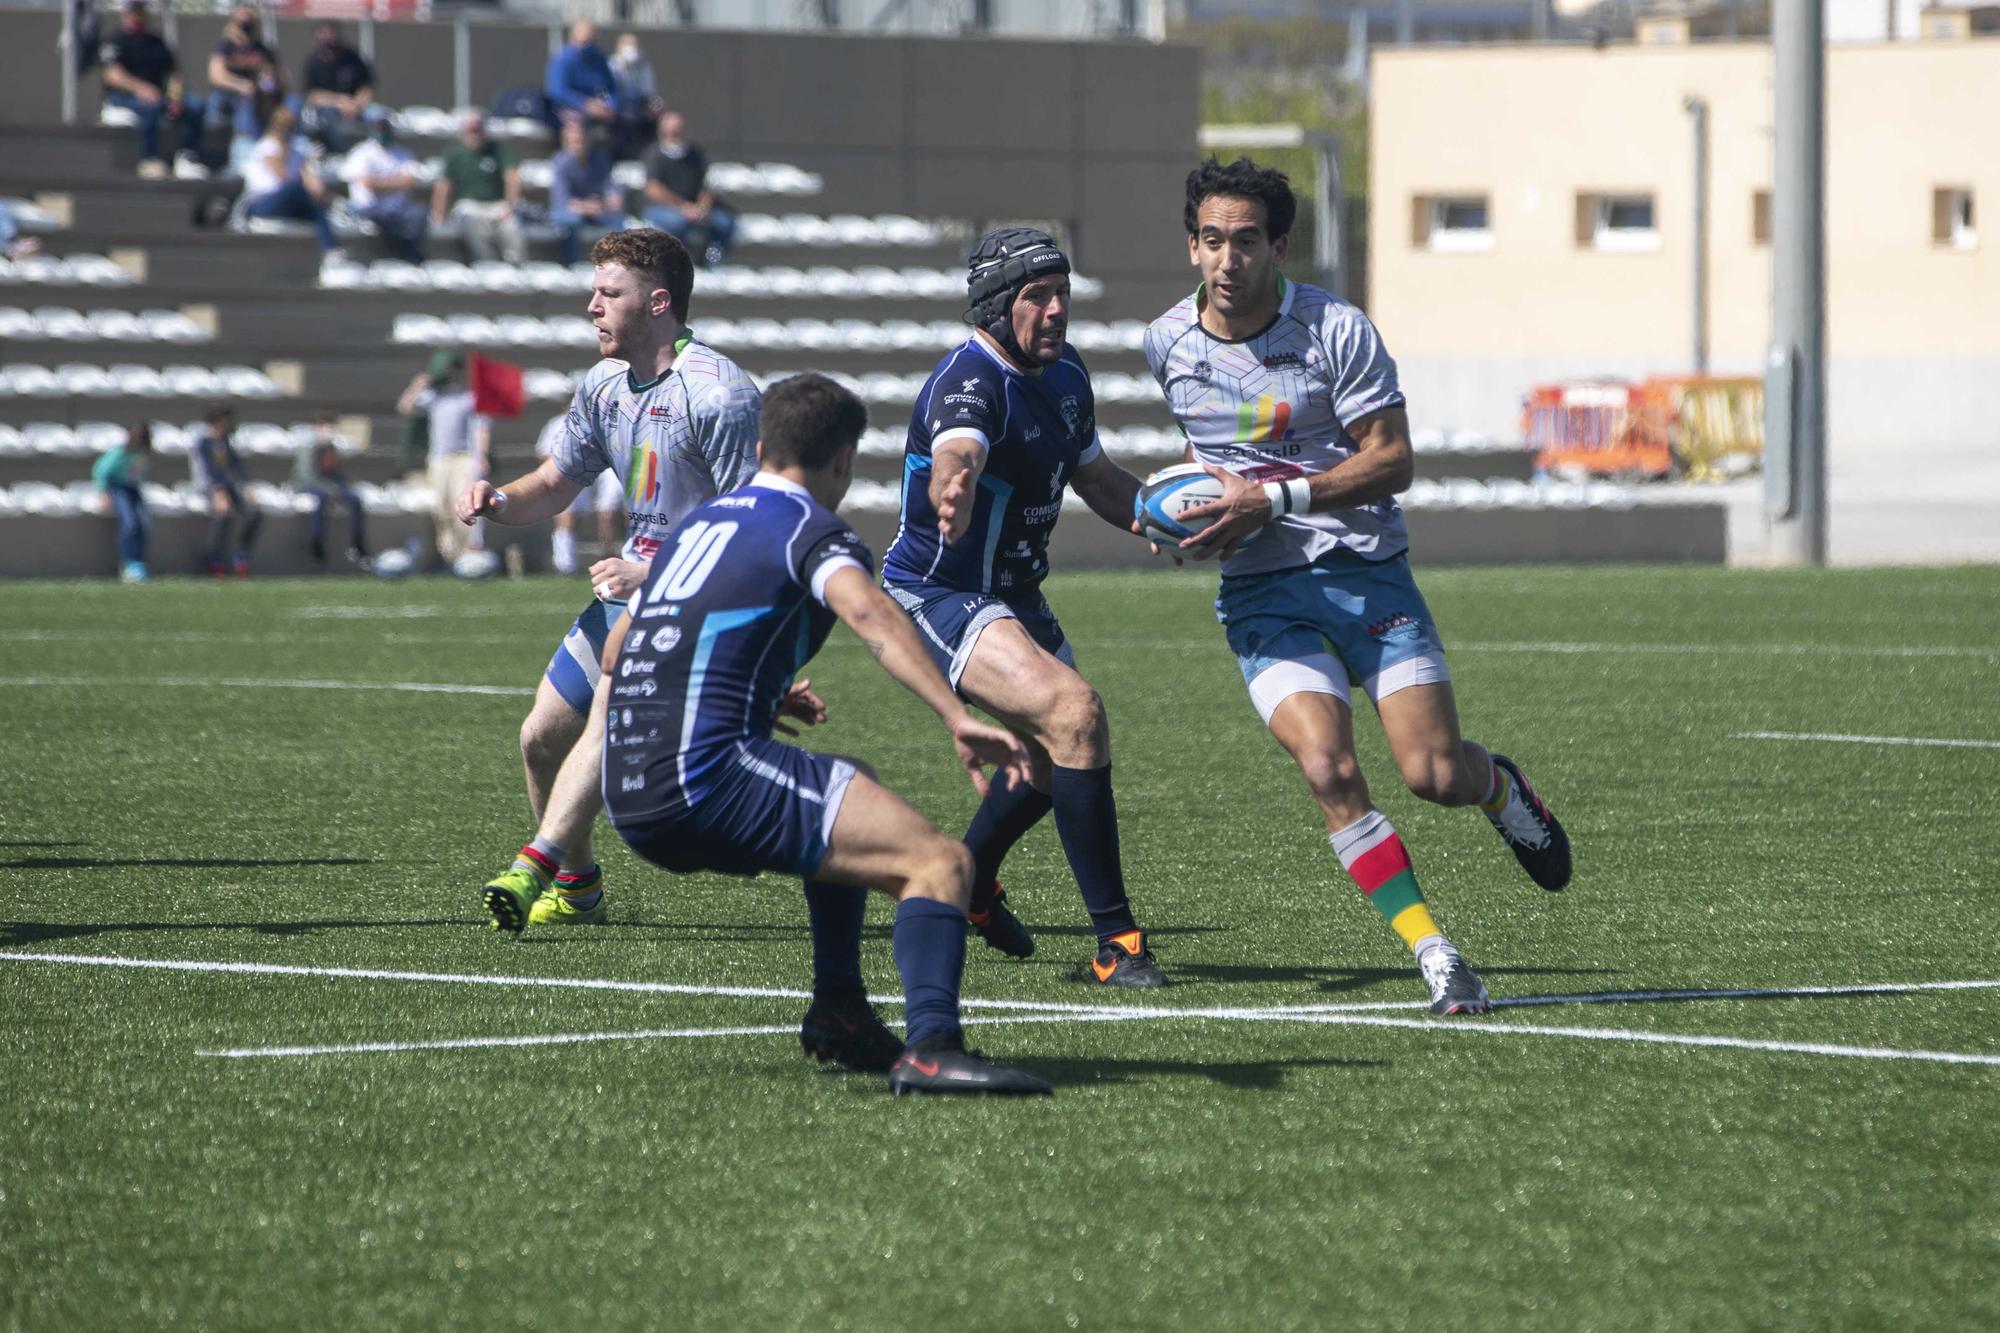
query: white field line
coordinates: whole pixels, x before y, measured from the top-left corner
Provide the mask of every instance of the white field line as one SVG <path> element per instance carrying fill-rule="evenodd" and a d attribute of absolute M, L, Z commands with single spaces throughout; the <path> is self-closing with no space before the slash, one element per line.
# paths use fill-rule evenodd
<path fill-rule="evenodd" d="M 45 642 L 179 644 L 221 644 L 303 648 L 321 652 L 328 641 L 310 637 L 306 626 L 283 632 L 237 633 L 202 631 L 149 631 L 98 629 L 46 629 L 0 630 L 0 642 Z M 472 632 L 421 634 L 385 629 L 364 642 L 421 645 L 515 644 L 522 642 L 520 634 Z M 355 632 L 343 625 L 328 625 L 325 632 L 351 636 Z M 352 637 L 343 637 L 342 642 L 350 642 Z"/>
<path fill-rule="evenodd" d="M 1854 1058 L 2000 1066 L 2000 1053 L 1952 1052 L 1765 1040 L 1703 1034 L 1679 1034 L 1620 1029 L 1413 1019 L 1373 1015 L 1302 1016 L 1288 1020 L 1337 1025 L 1366 1026 L 1494 1036 L 1549 1036 L 1593 1040 L 1719 1048 Z"/>
<path fill-rule="evenodd" d="M 1014 1011 L 970 1018 L 973 1023 L 1110 1022 L 1185 1019 L 1298 1022 L 1542 1036 L 1975 1065 L 2000 1065 L 2000 1054 L 1928 1051 L 1612 1029 L 1398 1018 L 1370 1010 L 1421 1008 L 1421 1002 L 1361 1002 L 1324 1005 L 1193 1007 L 1083 1005 L 1057 1002 L 967 1000 L 967 1009 Z M 193 972 L 599 990 L 749 998 L 809 998 L 809 992 L 779 988 L 719 987 L 596 979 L 491 976 L 197 960 L 130 959 L 113 956 L 0 952 L 0 960 Z M 1609 992 L 1503 998 L 1494 1002 L 1496 1009 L 1561 1005 L 1884 995 L 2000 988 L 2000 978 L 1858 985 Z M 757 1028 L 695 1028 L 614 1033 L 550 1034 L 338 1045 L 246 1048 L 198 1053 L 231 1058 L 462 1049 L 659 1038 L 780 1034 L 796 1030 L 789 1025 Z M 878 1003 L 901 1003 L 900 996 L 879 996 Z"/>
<path fill-rule="evenodd" d="M 708 986 L 669 982 L 448 973 L 259 963 L 238 961 L 145 959 L 103 955 L 0 951 L 0 961 L 202 973 L 306 977 L 418 983 L 585 990 L 730 998 L 811 999 L 812 991 L 792 988 Z M 964 1007 L 1058 1013 L 1092 1014 L 1106 1011 L 1108 1006 L 1004 1000 L 965 1000 Z M 1167 1017 L 1182 1011 L 1167 1009 L 1137 1011 L 1112 1008 L 1113 1013 L 1131 1013 L 1137 1017 Z M 901 995 L 870 996 L 877 1003 L 902 1004 Z M 1371 1005 L 1366 1007 L 1408 1007 L 1400 1003 L 1390 1006 Z"/>
<path fill-rule="evenodd" d="M 1467 641 L 1450 643 L 1449 651 L 1555 655 L 1780 656 L 2000 660 L 2000 647 L 1807 644 L 1747 644 L 1570 642 L 1558 641 Z M 573 614 L 579 602 L 545 606 L 440 608 L 436 607 L 309 607 L 296 610 L 298 618 L 338 620 L 369 619 L 408 620 Z M 0 631 L 0 641 L 99 642 L 129 641 L 245 643 L 292 642 L 286 636 L 215 633 L 200 631 L 135 631 L 55 628 Z M 1082 647 L 1206 648 L 1222 644 L 1221 635 L 1192 638 L 1094 637 L 1086 634 L 1073 636 Z M 389 634 L 387 641 L 414 643 L 454 643 L 488 641 L 461 635 L 424 636 Z M 842 637 L 829 640 L 828 648 L 859 647 L 858 643 Z M 501 636 L 491 641 L 518 642 L 518 636 Z"/>
<path fill-rule="evenodd" d="M 366 1054 L 545 1046 L 617 1041 L 678 1038 L 683 1039 L 789 1034 L 798 1032 L 797 1024 L 714 1028 L 659 1029 L 623 1032 L 554 1034 L 482 1037 L 422 1041 L 256 1047 L 196 1051 L 197 1056 L 235 1059 L 265 1057 L 305 1057 L 342 1054 Z"/>
<path fill-rule="evenodd" d="M 1732 732 L 1731 739 L 1868 744 L 1894 746 L 2000 749 L 2000 740 L 1945 738 L 1897 737 L 1828 733 L 1803 733 L 1770 731 Z"/>
<path fill-rule="evenodd" d="M 292 613 L 296 619 L 317 620 L 356 620 L 387 619 L 391 620 L 516 617 L 540 614 L 567 614 L 573 617 L 589 600 L 589 591 L 580 585 L 576 599 L 559 603 L 525 602 L 494 606 L 466 605 L 447 607 L 435 605 L 398 605 L 376 606 L 332 605 L 298 607 Z"/>
<path fill-rule="evenodd" d="M 444 694 L 532 697 L 536 691 L 532 687 L 411 682 L 217 677 L 85 677 L 17 676 L 0 678 L 0 687 L 145 687 L 252 688 L 354 691 L 385 691 Z"/>

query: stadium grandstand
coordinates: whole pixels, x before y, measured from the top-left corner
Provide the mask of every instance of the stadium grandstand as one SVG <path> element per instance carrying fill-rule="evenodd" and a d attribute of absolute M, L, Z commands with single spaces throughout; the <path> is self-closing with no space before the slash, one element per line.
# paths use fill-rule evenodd
<path fill-rule="evenodd" d="M 56 576 L 114 572 L 111 525 L 88 478 L 92 460 L 142 422 L 153 425 L 153 564 L 163 574 L 196 569 L 207 500 L 179 459 L 203 413 L 219 400 L 235 405 L 255 501 L 272 517 L 259 546 L 260 571 L 305 570 L 307 498 L 286 484 L 293 458 L 328 413 L 381 547 L 425 533 L 434 500 L 401 445 L 398 393 L 440 348 L 468 350 L 522 369 L 525 410 L 494 427 L 494 472 L 527 467 L 536 434 L 595 356 L 583 305 L 588 267 L 561 262 L 560 229 L 548 222 L 555 142 L 533 104 L 566 30 L 557 14 L 460 13 L 344 23 L 340 38 L 361 53 L 426 197 L 467 110 L 490 112 L 489 133 L 519 160 L 526 262 L 472 261 L 453 218 L 429 228 L 421 261 L 396 250 L 341 192 L 343 143 L 313 147 L 336 248 L 323 254 L 310 223 L 249 216 L 221 126 L 161 180 L 143 171 L 133 113 L 104 97 L 104 56 L 122 15 L 0 8 L 0 38 L 13 50 L 74 51 L 77 76 L 41 61 L 0 89 L 0 196 L 28 243 L 0 263 L 0 333 L 11 350 L 0 373 L 0 574 Z M 902 428 L 926 369 L 963 335 L 963 262 L 973 236 L 999 221 L 1034 221 L 1064 236 L 1080 268 L 1072 340 L 1092 365 L 1107 448 L 1137 471 L 1175 462 L 1181 449 L 1139 352 L 1143 325 L 1184 292 L 1189 279 L 1179 221 L 1182 177 L 1197 154 L 1197 49 L 1157 39 L 1161 8 L 1136 4 L 954 6 L 886 4 L 865 24 L 854 5 L 795 6 L 785 31 L 755 30 L 750 11 L 703 5 L 703 27 L 605 27 L 604 48 L 627 33 L 711 160 L 709 184 L 740 217 L 729 261 L 698 275 L 692 324 L 762 381 L 809 367 L 836 375 L 870 404 L 867 472 L 848 505 L 865 536 L 882 543 L 894 525 Z M 1419 405 L 1420 482 L 1406 500 L 1430 559 L 1722 558 L 1723 513 L 1698 497 L 1655 498 L 1605 481 L 1537 478 L 1529 449 L 1425 419 Z M 202 101 L 230 13 L 170 9 L 146 17 L 179 57 L 189 101 Z M 292 79 L 311 53 L 321 10 L 306 5 L 261 14 L 261 37 Z M 1099 525 L 1071 524 L 1058 536 L 1070 563 L 1122 563 L 1150 558 Z M 991 89 L 1014 109 L 1002 120 L 958 114 L 964 88 Z M 545 534 L 508 530 L 519 570 L 545 567 Z M 630 19 L 680 25 L 684 9 L 636 5 Z M 645 169 L 624 160 L 613 178 L 635 196 Z M 824 71 L 838 62 L 847 96 L 824 97 Z"/>

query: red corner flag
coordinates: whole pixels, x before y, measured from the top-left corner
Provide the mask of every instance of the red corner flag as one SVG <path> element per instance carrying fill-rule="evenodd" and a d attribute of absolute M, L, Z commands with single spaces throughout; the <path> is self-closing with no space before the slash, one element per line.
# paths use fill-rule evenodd
<path fill-rule="evenodd" d="M 468 381 L 474 396 L 474 411 L 490 417 L 511 418 L 520 416 L 525 406 L 522 368 L 511 363 L 472 353 L 468 355 Z"/>

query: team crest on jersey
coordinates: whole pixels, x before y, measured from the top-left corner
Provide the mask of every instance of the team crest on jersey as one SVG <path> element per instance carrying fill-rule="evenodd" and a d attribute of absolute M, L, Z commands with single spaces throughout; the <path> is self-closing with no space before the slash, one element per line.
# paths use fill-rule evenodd
<path fill-rule="evenodd" d="M 1211 364 L 1206 360 L 1201 360 L 1194 363 L 1190 372 L 1191 378 L 1202 383 L 1208 383 L 1212 380 L 1213 370 Z"/>
<path fill-rule="evenodd" d="M 1066 395 L 1059 404 L 1059 410 L 1069 435 L 1074 438 L 1077 433 L 1081 415 L 1081 407 L 1079 399 L 1074 395 Z"/>

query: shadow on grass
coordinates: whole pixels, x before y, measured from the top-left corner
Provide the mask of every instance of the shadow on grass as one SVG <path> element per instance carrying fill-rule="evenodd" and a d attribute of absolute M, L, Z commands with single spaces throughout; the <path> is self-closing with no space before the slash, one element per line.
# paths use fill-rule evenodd
<path fill-rule="evenodd" d="M 281 922 L 155 922 L 55 923 L 0 922 L 0 947 L 43 944 L 122 933 L 245 931 L 272 936 L 292 936 L 308 934 L 321 929 L 394 928 L 471 925 L 465 919 L 333 920 Z"/>
<path fill-rule="evenodd" d="M 343 867 L 375 864 L 371 859 L 345 857 L 307 858 L 98 858 L 76 857 L 28 857 L 22 859 L 0 862 L 0 869 L 43 870 L 112 868 L 239 869 L 298 867 L 310 866 Z"/>
<path fill-rule="evenodd" d="M 20 848 L 79 847 L 89 845 L 80 841 L 55 841 L 29 839 L 25 840 L 0 840 L 0 848 Z"/>
<path fill-rule="evenodd" d="M 1252 1091 L 1281 1090 L 1290 1071 L 1317 1068 L 1377 1068 L 1386 1066 L 1386 1061 L 1327 1058 L 1225 1062 L 1103 1058 L 1036 1058 L 1010 1061 L 1060 1087 L 1132 1084 L 1160 1076 L 1200 1077 L 1228 1087 Z"/>

